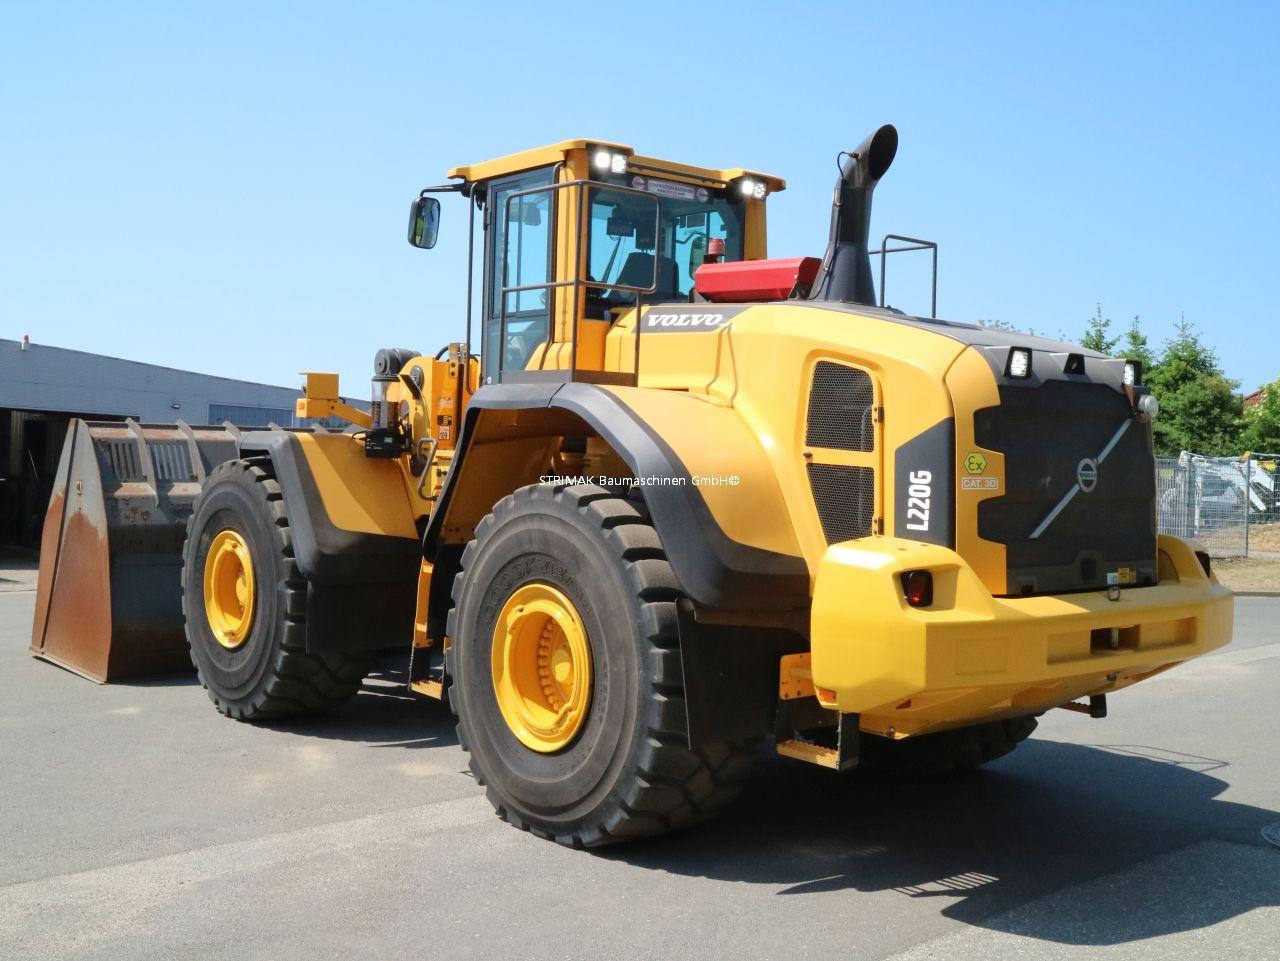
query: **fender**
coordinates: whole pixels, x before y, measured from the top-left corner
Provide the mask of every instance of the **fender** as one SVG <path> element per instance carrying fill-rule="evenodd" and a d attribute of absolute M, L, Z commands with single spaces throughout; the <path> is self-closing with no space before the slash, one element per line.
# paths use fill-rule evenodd
<path fill-rule="evenodd" d="M 484 513 L 502 496 L 539 479 L 539 452 L 549 452 L 556 438 L 564 434 L 597 434 L 613 448 L 637 478 L 660 477 L 671 481 L 642 488 L 656 530 L 684 592 L 699 606 L 731 611 L 792 610 L 807 607 L 809 600 L 809 571 L 798 551 L 791 553 L 740 543 L 726 534 L 681 458 L 658 431 L 665 428 L 699 439 L 705 448 L 725 441 L 716 431 L 733 411 L 688 398 L 680 393 L 632 388 L 612 388 L 584 383 L 487 385 L 475 393 L 468 407 L 450 471 L 424 535 L 423 549 L 428 559 L 437 557 L 443 545 L 469 539 L 475 507 L 460 506 L 459 489 L 483 483 L 486 489 Z M 501 479 L 472 477 L 467 465 L 477 447 L 502 436 L 505 425 L 512 440 L 531 445 L 522 469 L 504 470 Z M 754 489 L 749 485 L 734 492 L 745 503 L 778 505 L 769 516 L 756 519 L 757 526 L 785 531 L 784 540 L 793 539 L 791 524 L 776 490 Z M 663 405 L 680 405 L 678 426 L 669 410 L 662 412 L 671 424 L 641 417 L 631 406 L 659 394 Z M 751 484 L 761 488 L 776 483 L 771 472 L 752 461 Z M 743 447 L 734 456 L 763 459 L 761 452 Z"/>
<path fill-rule="evenodd" d="M 243 433 L 237 441 L 239 457 L 268 454 L 284 496 L 295 560 L 307 581 L 307 649 L 309 653 L 368 649 L 405 643 L 411 636 L 421 547 L 397 462 L 367 458 L 349 435 L 270 430 Z M 340 527 L 331 512 L 343 523 Z"/>

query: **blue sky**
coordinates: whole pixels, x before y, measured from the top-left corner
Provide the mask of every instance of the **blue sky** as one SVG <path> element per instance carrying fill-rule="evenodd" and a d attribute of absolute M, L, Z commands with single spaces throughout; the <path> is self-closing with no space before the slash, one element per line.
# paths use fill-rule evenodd
<path fill-rule="evenodd" d="M 576 135 L 618 140 L 648 154 L 712 166 L 743 166 L 783 175 L 790 187 L 769 202 L 772 255 L 822 254 L 836 154 L 885 121 L 900 128 L 899 158 L 877 192 L 874 227 L 940 242 L 940 315 L 956 320 L 991 318 L 1077 338 L 1096 302 L 1121 326 L 1137 313 L 1158 343 L 1181 313 L 1199 326 L 1245 391 L 1280 375 L 1274 230 L 1280 216 L 1276 169 L 1280 145 L 1279 5 L 1214 3 L 932 4 L 523 4 L 3 4 L 0 21 L 0 335 L 273 383 L 293 384 L 300 369 L 339 370 L 345 392 L 364 395 L 374 350 L 395 344 L 432 352 L 461 333 L 464 300 L 465 216 L 461 201 L 446 197 L 440 246 L 422 253 L 403 241 L 408 200 L 452 166 Z M 891 264 L 890 302 L 927 312 L 926 260 Z"/>

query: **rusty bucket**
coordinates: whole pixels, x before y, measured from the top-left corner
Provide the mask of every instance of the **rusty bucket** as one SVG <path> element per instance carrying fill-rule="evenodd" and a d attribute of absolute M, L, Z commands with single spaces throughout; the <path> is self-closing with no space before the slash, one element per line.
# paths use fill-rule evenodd
<path fill-rule="evenodd" d="M 43 530 L 31 652 L 99 683 L 192 670 L 184 633 L 180 583 L 185 526 L 205 477 L 214 466 L 236 456 L 236 427 L 191 427 L 181 421 L 171 425 L 141 425 L 132 420 L 109 422 L 71 421 Z"/>

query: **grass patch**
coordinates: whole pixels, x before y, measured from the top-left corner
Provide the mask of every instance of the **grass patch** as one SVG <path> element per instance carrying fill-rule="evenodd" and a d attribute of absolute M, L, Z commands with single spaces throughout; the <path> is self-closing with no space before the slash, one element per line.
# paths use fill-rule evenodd
<path fill-rule="evenodd" d="M 1213 571 L 1221 583 L 1234 591 L 1280 591 L 1280 557 L 1235 557 L 1233 558 L 1215 558 L 1212 562 Z"/>

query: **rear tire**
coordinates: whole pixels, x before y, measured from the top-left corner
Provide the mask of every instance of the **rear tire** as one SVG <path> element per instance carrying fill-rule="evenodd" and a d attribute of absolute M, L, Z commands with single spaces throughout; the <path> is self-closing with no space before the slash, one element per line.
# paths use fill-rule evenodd
<path fill-rule="evenodd" d="M 689 750 L 675 602 L 683 595 L 643 506 L 595 485 L 541 484 L 525 487 L 502 499 L 477 527 L 475 539 L 466 547 L 454 586 L 446 660 L 451 682 L 448 699 L 458 719 L 459 742 L 470 755 L 470 767 L 499 815 L 520 828 L 573 847 L 593 847 L 682 828 L 710 818 L 738 795 L 755 758 L 747 743 L 721 741 L 697 751 Z M 530 749 L 504 718 L 493 672 L 496 627 L 513 595 L 529 584 L 548 585 L 570 601 L 585 628 L 590 656 L 591 693 L 586 715 L 571 742 L 555 750 Z"/>
<path fill-rule="evenodd" d="M 863 735 L 858 772 L 908 778 L 963 773 L 1006 755 L 1033 733 L 1038 724 L 1035 717 L 1018 717 L 894 741 L 875 735 Z"/>
<path fill-rule="evenodd" d="M 324 712 L 344 703 L 358 691 L 372 659 L 366 653 L 306 653 L 306 613 L 307 583 L 295 561 L 282 491 L 267 456 L 225 462 L 211 471 L 193 508 L 184 545 L 182 587 L 187 641 L 201 682 L 218 711 L 237 720 L 258 721 Z M 205 569 L 211 545 L 220 532 L 234 531 L 249 549 L 254 583 L 252 621 L 244 641 L 232 649 L 218 641 L 205 608 Z"/>

